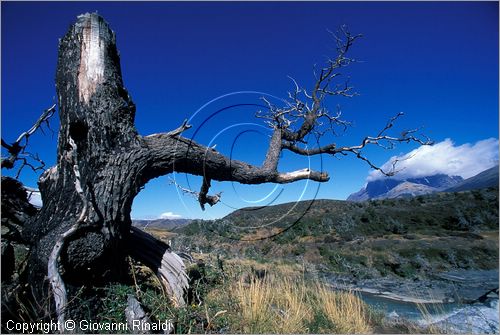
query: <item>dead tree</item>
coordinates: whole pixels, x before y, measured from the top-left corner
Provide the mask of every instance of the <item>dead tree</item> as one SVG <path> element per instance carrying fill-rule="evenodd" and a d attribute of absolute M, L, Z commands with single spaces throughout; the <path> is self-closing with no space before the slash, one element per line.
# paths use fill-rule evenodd
<path fill-rule="evenodd" d="M 320 137 L 337 126 L 346 127 L 348 123 L 341 119 L 340 112 L 335 115 L 329 113 L 323 101 L 330 96 L 353 96 L 352 88 L 345 83 L 337 84 L 338 70 L 354 61 L 346 56 L 356 37 L 343 30 L 337 38 L 338 55 L 315 73 L 315 84 L 308 92 L 297 84 L 284 107 L 276 106 L 268 102 L 269 110 L 256 115 L 265 119 L 273 132 L 263 164 L 258 166 L 230 159 L 214 149 L 204 146 L 182 136 L 183 132 L 190 127 L 186 122 L 176 129 L 168 132 L 144 136 L 139 135 L 134 125 L 136 107 L 123 84 L 118 53 L 115 42 L 115 34 L 98 14 L 84 14 L 79 17 L 59 43 L 56 83 L 60 124 L 57 154 L 57 164 L 43 173 L 39 180 L 43 206 L 32 223 L 24 228 L 23 235 L 33 245 L 30 260 L 30 282 L 40 297 L 53 292 L 58 314 L 64 318 L 67 285 L 75 287 L 85 284 L 104 282 L 120 276 L 125 255 L 130 254 L 152 267 L 170 284 L 170 291 L 174 296 L 185 280 L 181 261 L 168 251 L 168 247 L 147 236 L 143 231 L 131 230 L 130 213 L 133 199 L 149 180 L 176 171 L 200 176 L 204 179 L 197 199 L 202 206 L 206 204 L 214 205 L 220 197 L 208 195 L 212 180 L 223 181 L 234 181 L 245 184 L 288 183 L 306 179 L 324 183 L 330 179 L 326 172 L 307 169 L 283 172 L 277 170 L 281 150 L 288 150 L 299 155 L 314 155 L 318 154 L 341 155 L 352 153 L 376 168 L 361 152 L 368 145 L 392 146 L 396 142 L 416 142 L 427 144 L 414 136 L 415 131 L 408 131 L 399 136 L 393 137 L 386 134 L 393 126 L 396 116 L 377 135 L 362 139 L 359 144 L 347 148 L 330 144 L 316 148 L 306 146 L 310 138 Z M 47 285 L 46 277 L 48 269 L 51 286 Z"/>

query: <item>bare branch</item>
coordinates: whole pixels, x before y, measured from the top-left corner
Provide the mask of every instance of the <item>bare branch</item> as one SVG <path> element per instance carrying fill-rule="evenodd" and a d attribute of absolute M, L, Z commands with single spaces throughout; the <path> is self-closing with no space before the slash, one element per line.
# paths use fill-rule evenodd
<path fill-rule="evenodd" d="M 337 56 L 333 59 L 327 59 L 325 66 L 317 71 L 315 65 L 314 72 L 315 82 L 309 94 L 304 88 L 300 87 L 296 80 L 289 76 L 293 83 L 294 90 L 288 93 L 289 100 L 285 102 L 285 107 L 278 107 L 270 103 L 264 98 L 269 110 L 266 114 L 258 113 L 258 117 L 266 119 L 266 123 L 274 129 L 282 129 L 282 139 L 291 143 L 304 142 L 304 139 L 310 132 L 322 137 L 328 130 L 335 134 L 335 129 L 338 125 L 345 130 L 350 123 L 341 119 L 341 112 L 334 116 L 330 115 L 324 106 L 324 101 L 326 97 L 331 96 L 354 97 L 358 94 L 353 91 L 353 87 L 349 83 L 349 78 L 342 83 L 334 83 L 342 74 L 338 71 L 356 60 L 346 56 L 354 41 L 362 35 L 353 35 L 347 30 L 346 26 L 341 26 L 336 34 L 331 33 L 334 37 L 337 45 Z M 296 129 L 292 129 L 292 126 L 300 121 L 300 123 Z M 326 129 L 320 129 L 326 124 L 320 120 L 325 119 L 327 127 Z"/>
<path fill-rule="evenodd" d="M 186 188 L 183 187 L 179 184 L 173 179 L 169 177 L 169 183 L 176 186 L 181 191 L 186 194 L 188 194 L 193 196 L 196 198 L 198 198 L 198 195 L 199 193 L 190 189 Z"/>
<path fill-rule="evenodd" d="M 281 129 L 275 129 L 272 136 L 268 149 L 265 160 L 263 163 L 262 168 L 271 172 L 277 171 L 278 162 L 279 160 L 280 154 L 282 150 L 282 133 Z"/>
<path fill-rule="evenodd" d="M 283 173 L 278 174 L 275 180 L 276 183 L 281 183 L 281 184 L 294 182 L 296 181 L 303 180 L 307 179 L 320 182 L 325 182 L 329 180 L 328 174 L 311 170 L 307 168 L 305 169 L 299 170 L 291 172 Z"/>
<path fill-rule="evenodd" d="M 305 156 L 309 156 L 326 153 L 329 154 L 333 154 L 336 148 L 336 144 L 331 144 L 318 148 L 308 149 L 304 149 L 299 147 L 295 145 L 290 142 L 285 141 L 283 144 L 283 148 L 291 151 L 297 154 L 303 155 Z"/>
<path fill-rule="evenodd" d="M 18 179 L 24 167 L 28 166 L 32 171 L 36 173 L 40 170 L 45 171 L 45 163 L 39 158 L 38 154 L 33 155 L 33 154 L 27 152 L 21 155 L 24 157 L 17 157 L 17 161 L 20 161 L 21 163 L 20 167 L 19 167 L 15 178 Z M 35 161 L 39 162 L 40 165 L 36 166 L 35 166 L 29 162 L 27 158 L 30 158 Z"/>
<path fill-rule="evenodd" d="M 289 100 L 285 102 L 285 107 L 279 107 L 271 103 L 264 98 L 269 110 L 266 114 L 259 113 L 258 117 L 264 118 L 266 122 L 273 130 L 273 134 L 263 167 L 277 167 L 280 151 L 286 149 L 296 154 L 308 156 L 320 154 L 341 155 L 353 154 L 358 158 L 365 161 L 373 168 L 387 175 L 393 175 L 396 171 L 395 167 L 389 171 L 385 171 L 371 162 L 368 158 L 364 156 L 362 150 L 368 145 L 375 145 L 385 149 L 393 149 L 396 143 L 418 143 L 422 145 L 429 145 L 433 143 L 424 135 L 416 136 L 417 129 L 405 131 L 399 136 L 392 136 L 387 134 L 397 120 L 404 113 L 400 113 L 389 119 L 385 127 L 380 130 L 376 136 L 366 136 L 359 145 L 338 147 L 335 142 L 315 148 L 308 148 L 306 135 L 314 135 L 318 142 L 328 131 L 337 136 L 336 129 L 347 130 L 351 123 L 342 119 L 342 113 L 338 104 L 336 115 L 330 113 L 324 104 L 325 98 L 338 96 L 350 98 L 358 95 L 349 83 L 349 78 L 343 82 L 335 83 L 342 74 L 338 71 L 356 60 L 347 56 L 348 52 L 356 39 L 363 35 L 352 35 L 344 25 L 335 33 L 330 32 L 334 38 L 336 43 L 337 54 L 334 59 L 328 58 L 324 66 L 318 70 L 315 65 L 313 71 L 315 82 L 309 94 L 305 89 L 300 87 L 296 80 L 289 76 L 293 83 L 294 90 L 288 93 Z M 292 128 L 300 119 L 300 124 L 296 129 Z M 278 133 L 281 137 L 281 141 L 275 137 Z"/>
<path fill-rule="evenodd" d="M 188 121 L 189 120 L 185 119 L 182 124 L 182 125 L 175 129 L 165 134 L 168 136 L 174 137 L 178 135 L 179 135 L 186 130 L 191 128 L 192 126 L 187 123 Z"/>
<path fill-rule="evenodd" d="M 203 180 L 202 186 L 198 196 L 198 200 L 203 211 L 204 209 L 205 211 L 205 204 L 210 204 L 208 205 L 212 206 L 219 202 L 221 196 L 221 192 L 213 196 L 207 194 L 211 185 L 211 181 L 210 178 L 204 177 Z"/>
<path fill-rule="evenodd" d="M 368 145 L 375 145 L 387 149 L 393 149 L 396 143 L 409 143 L 413 142 L 423 145 L 431 145 L 434 143 L 424 135 L 421 136 L 426 139 L 422 139 L 413 135 L 419 130 L 415 129 L 402 132 L 401 136 L 396 137 L 385 135 L 388 130 L 393 127 L 396 120 L 404 114 L 399 112 L 397 115 L 389 119 L 385 127 L 374 137 L 368 136 L 363 139 L 359 145 L 349 146 L 337 147 L 335 143 L 330 144 L 316 148 L 309 149 L 305 148 L 301 148 L 292 142 L 286 141 L 283 142 L 283 148 L 291 151 L 297 154 L 302 155 L 309 156 L 321 154 L 328 154 L 334 156 L 339 154 L 344 155 L 351 153 L 368 164 L 372 168 L 379 171 L 386 176 L 391 176 L 400 171 L 396 169 L 396 164 L 401 160 L 396 160 L 392 165 L 392 169 L 388 171 L 384 170 L 370 161 L 367 157 L 363 155 L 362 150 Z"/>
<path fill-rule="evenodd" d="M 178 188 L 197 198 L 202 208 L 207 203 L 217 203 L 219 196 L 207 196 L 211 180 L 226 181 L 235 181 L 246 184 L 277 183 L 287 183 L 305 179 L 321 182 L 329 181 L 328 173 L 306 169 L 289 172 L 279 172 L 278 169 L 281 152 L 285 149 L 297 154 L 307 156 L 322 154 L 337 156 L 354 155 L 376 169 L 387 175 L 395 174 L 396 168 L 386 172 L 364 156 L 363 149 L 369 145 L 375 145 L 385 149 L 393 149 L 397 143 L 418 143 L 424 145 L 433 144 L 428 140 L 416 135 L 417 129 L 406 131 L 399 136 L 393 136 L 388 133 L 402 113 L 398 114 L 389 120 L 376 136 L 367 136 L 357 145 L 340 147 L 335 142 L 317 147 L 308 146 L 309 135 L 314 136 L 318 141 L 329 132 L 336 136 L 338 128 L 344 131 L 352 124 L 344 119 L 338 104 L 336 113 L 331 113 L 326 106 L 325 100 L 329 97 L 353 97 L 357 94 L 348 80 L 339 80 L 342 76 L 340 70 L 355 61 L 348 53 L 354 42 L 360 35 L 352 35 L 343 25 L 334 36 L 337 49 L 336 58 L 328 58 L 323 67 L 314 67 L 314 75 L 315 81 L 311 89 L 306 91 L 295 79 L 289 76 L 293 87 L 288 93 L 288 98 L 280 107 L 265 97 L 261 98 L 268 110 L 256 112 L 256 117 L 262 119 L 273 131 L 262 166 L 255 166 L 225 157 L 213 149 L 204 147 L 190 140 L 177 136 L 180 132 L 175 131 L 164 134 L 157 134 L 145 137 L 148 146 L 158 157 L 157 163 L 166 169 L 203 176 L 203 183 L 200 192 Z M 175 158 L 170 157 L 175 164 L 171 163 L 163 149 L 168 146 L 165 142 L 175 141 Z M 171 139 L 172 134 L 177 137 Z"/>
<path fill-rule="evenodd" d="M 172 184 L 179 188 L 182 192 L 188 194 L 192 196 L 198 200 L 202 209 L 205 210 L 205 204 L 209 204 L 211 207 L 220 201 L 222 192 L 220 192 L 214 195 L 208 195 L 209 188 L 211 183 L 209 178 L 204 178 L 200 192 L 197 192 L 187 188 L 180 186 L 176 181 L 169 177 L 170 184 Z"/>
<path fill-rule="evenodd" d="M 30 135 L 31 135 L 45 123 L 47 123 L 50 118 L 55 112 L 55 110 L 56 104 L 53 104 L 50 108 L 46 109 L 35 123 L 29 130 L 25 132 L 20 135 L 19 136 L 15 142 L 19 144 L 25 138 L 26 142 Z"/>
<path fill-rule="evenodd" d="M 271 171 L 260 166 L 256 166 L 240 161 L 228 158 L 215 150 L 208 148 L 193 141 L 182 137 L 178 137 L 174 139 L 163 134 L 158 134 L 145 137 L 146 147 L 149 152 L 148 155 L 154 163 L 151 171 L 145 170 L 148 179 L 162 174 L 169 173 L 173 170 L 177 172 L 186 173 L 203 176 L 212 180 L 223 181 L 235 181 L 244 184 L 281 183 L 286 183 L 299 180 L 308 179 L 320 182 L 325 182 L 329 180 L 328 174 L 310 170 L 312 171 L 305 172 L 301 170 L 293 172 L 283 172 Z M 175 148 L 174 153 L 164 149 L 169 147 Z"/>
<path fill-rule="evenodd" d="M 162 135 L 162 136 L 175 137 L 181 134 L 186 130 L 191 128 L 193 126 L 187 123 L 188 121 L 186 118 L 181 125 L 177 128 L 171 131 L 164 133 L 158 133 L 145 136 L 145 138 L 153 136 Z"/>
<path fill-rule="evenodd" d="M 42 126 L 45 125 L 51 130 L 49 123 L 50 118 L 55 114 L 56 106 L 55 104 L 44 111 L 31 128 L 19 135 L 15 142 L 8 144 L 2 137 L 1 144 L 8 152 L 10 156 L 7 158 L 2 158 L 1 167 L 4 168 L 10 169 L 14 167 L 16 161 L 20 160 L 22 164 L 17 173 L 17 179 L 23 167 L 27 166 L 31 167 L 33 171 L 44 170 L 45 165 L 43 161 L 39 159 L 38 155 L 35 155 L 25 152 L 29 142 L 29 137 L 39 129 L 43 132 Z M 35 167 L 26 160 L 26 158 L 30 158 L 36 161 L 41 165 Z"/>

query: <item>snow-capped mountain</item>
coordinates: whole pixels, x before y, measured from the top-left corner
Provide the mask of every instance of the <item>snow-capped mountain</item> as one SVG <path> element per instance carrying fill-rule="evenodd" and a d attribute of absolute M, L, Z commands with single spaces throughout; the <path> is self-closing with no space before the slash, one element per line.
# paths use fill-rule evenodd
<path fill-rule="evenodd" d="M 346 200 L 355 201 L 361 201 L 373 199 L 398 198 L 403 197 L 408 197 L 436 192 L 443 191 L 452 187 L 463 181 L 463 178 L 459 176 L 450 176 L 443 174 L 438 174 L 430 176 L 417 178 L 402 179 L 388 178 L 378 179 L 367 183 L 366 186 L 359 191 L 350 195 Z"/>

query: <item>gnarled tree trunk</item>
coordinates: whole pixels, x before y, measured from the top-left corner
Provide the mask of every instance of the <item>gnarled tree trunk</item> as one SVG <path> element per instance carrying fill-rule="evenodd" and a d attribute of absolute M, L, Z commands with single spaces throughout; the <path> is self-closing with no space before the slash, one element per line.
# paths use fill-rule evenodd
<path fill-rule="evenodd" d="M 211 179 L 236 181 L 249 184 L 269 182 L 289 182 L 302 179 L 328 180 L 327 175 L 307 170 L 281 174 L 268 167 L 277 165 L 272 163 L 261 168 L 230 159 L 213 150 L 179 136 L 189 125 L 184 124 L 174 131 L 142 137 L 137 132 L 134 125 L 135 106 L 123 84 L 118 53 L 115 42 L 115 35 L 103 18 L 95 14 L 83 14 L 60 41 L 56 78 L 60 123 L 57 157 L 57 165 L 46 171 L 38 181 L 44 205 L 32 224 L 24 230 L 24 237 L 34 245 L 30 262 L 30 279 L 39 297 L 47 294 L 46 277 L 49 257 L 52 253 L 52 272 L 61 272 L 65 282 L 74 286 L 94 284 L 120 277 L 128 242 L 136 248 L 144 246 L 145 237 L 138 233 L 130 234 L 131 222 L 130 216 L 132 201 L 139 191 L 150 179 L 176 171 L 205 176 L 199 200 L 201 204 L 217 202 L 217 198 L 207 195 Z M 132 255 L 143 256 L 147 265 L 169 267 L 168 261 L 180 263 L 176 257 L 152 255 L 153 247 L 148 250 L 133 250 Z M 167 276 L 161 268 L 158 273 L 165 281 L 172 280 L 171 271 Z M 168 246 L 156 244 L 157 250 L 168 253 Z M 183 273 L 175 273 L 179 282 L 185 282 Z M 169 291 L 173 293 L 179 290 L 172 287 Z"/>
<path fill-rule="evenodd" d="M 256 167 L 246 163 L 229 159 L 216 151 L 179 136 L 189 125 L 184 124 L 174 131 L 142 137 L 137 132 L 134 125 L 135 106 L 123 84 L 118 53 L 115 42 L 115 34 L 98 14 L 85 14 L 80 16 L 60 42 L 56 79 L 60 121 L 59 137 L 57 155 L 57 165 L 46 171 L 38 181 L 44 205 L 31 226 L 25 229 L 24 234 L 34 245 L 30 267 L 32 283 L 42 283 L 46 272 L 48 259 L 60 237 L 78 222 L 86 201 L 85 217 L 79 224 L 78 230 L 69 236 L 61 253 L 61 269 L 65 280 L 75 285 L 109 279 L 120 275 L 120 266 L 129 236 L 137 239 L 137 234 L 130 235 L 131 220 L 130 216 L 132 201 L 139 191 L 150 179 L 176 171 L 204 176 L 204 181 L 199 199 L 201 204 L 217 202 L 217 198 L 207 195 L 211 179 L 252 184 L 270 182 L 285 183 L 303 179 L 322 181 L 329 180 L 327 175 L 306 169 L 288 173 L 278 173 L 276 169 L 278 156 L 269 154 L 263 167 Z M 281 150 L 281 143 L 275 140 L 271 151 Z M 77 175 L 82 191 L 80 195 L 75 184 Z"/>
<path fill-rule="evenodd" d="M 26 227 L 23 234 L 34 246 L 31 254 L 30 281 L 35 288 L 37 296 L 47 296 L 46 279 L 48 261 L 57 241 L 77 223 L 77 228 L 64 242 L 56 270 L 63 274 L 64 281 L 74 286 L 93 284 L 119 278 L 122 274 L 131 224 L 130 212 L 133 199 L 147 181 L 160 174 L 151 164 L 147 142 L 138 135 L 134 125 L 135 106 L 123 84 L 118 53 L 115 42 L 115 34 L 98 14 L 85 14 L 80 16 L 60 42 L 56 79 L 60 124 L 57 155 L 57 165 L 46 171 L 38 181 L 44 206 L 32 224 Z M 85 201 L 88 205 L 79 223 Z M 77 179 L 83 192 L 78 194 Z M 163 253 L 167 248 L 163 246 Z"/>
<path fill-rule="evenodd" d="M 356 38 L 343 29 L 345 40 L 337 38 L 338 56 L 329 61 L 316 78 L 315 86 L 308 93 L 296 83 L 296 90 L 289 94 L 289 100 L 284 108 L 269 104 L 269 112 L 256 115 L 266 120 L 273 133 L 263 165 L 256 166 L 226 157 L 212 148 L 205 147 L 181 136 L 182 132 L 191 126 L 185 123 L 175 130 L 143 137 L 139 135 L 134 126 L 135 106 L 123 84 L 114 33 L 98 14 L 83 14 L 60 41 L 56 79 L 60 124 L 56 166 L 46 171 L 38 181 L 44 205 L 31 224 L 24 227 L 23 236 L 32 246 L 29 277 L 37 297 L 48 296 L 47 273 L 56 302 L 58 314 L 63 312 L 65 298 L 59 294 L 64 291 L 64 281 L 71 287 L 96 284 L 120 277 L 124 268 L 124 258 L 127 253 L 133 255 L 155 270 L 178 303 L 182 303 L 182 290 L 187 284 L 182 262 L 164 243 L 160 243 L 138 230 L 131 230 L 131 207 L 134 197 L 150 179 L 176 171 L 204 177 L 198 199 L 202 207 L 206 204 L 214 205 L 220 197 L 208 195 L 211 180 L 234 181 L 245 184 L 288 183 L 305 179 L 321 182 L 329 181 L 328 174 L 307 169 L 289 172 L 278 172 L 278 163 L 281 151 L 288 150 L 299 155 L 341 155 L 352 154 L 384 173 L 382 169 L 375 166 L 361 152 L 368 145 L 391 147 L 396 143 L 412 141 L 427 144 L 414 136 L 415 130 L 406 132 L 400 137 L 393 137 L 386 134 L 400 114 L 390 120 L 377 136 L 366 136 L 357 146 L 337 147 L 335 143 L 316 148 L 308 148 L 306 136 L 311 135 L 320 136 L 336 126 L 345 127 L 349 124 L 340 118 L 340 113 L 332 117 L 322 103 L 327 96 L 352 96 L 350 85 L 332 87 L 339 70 L 353 61 L 345 55 Z M 2 145 L 11 149 L 15 162 L 16 152 L 2 140 Z M 328 129 L 321 130 L 325 123 Z"/>

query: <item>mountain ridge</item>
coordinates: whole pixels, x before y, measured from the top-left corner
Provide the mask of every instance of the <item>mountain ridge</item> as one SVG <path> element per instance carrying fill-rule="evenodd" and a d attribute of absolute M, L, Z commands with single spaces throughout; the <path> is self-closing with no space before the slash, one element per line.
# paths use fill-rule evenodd
<path fill-rule="evenodd" d="M 485 170 L 474 176 L 464 180 L 456 185 L 446 190 L 446 192 L 456 192 L 465 191 L 483 188 L 497 186 L 499 185 L 499 166 L 497 165 L 489 169 Z"/>
<path fill-rule="evenodd" d="M 381 199 L 407 197 L 426 194 L 443 191 L 463 181 L 463 178 L 459 176 L 449 176 L 445 174 L 437 174 L 429 176 L 403 179 L 391 178 L 378 179 L 367 183 L 361 190 L 350 195 L 346 200 L 353 201 L 362 201 L 374 199 Z"/>
<path fill-rule="evenodd" d="M 154 219 L 150 220 L 142 219 L 132 219 L 132 225 L 136 227 L 143 228 L 149 227 L 150 228 L 159 228 L 169 230 L 174 230 L 188 224 L 193 220 L 189 219 L 180 218 L 178 219 Z"/>

